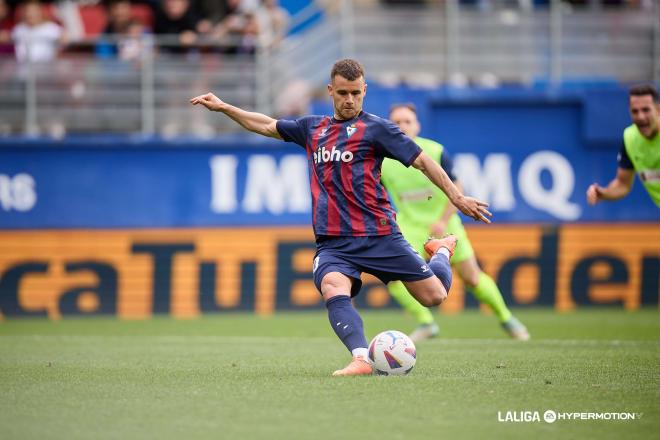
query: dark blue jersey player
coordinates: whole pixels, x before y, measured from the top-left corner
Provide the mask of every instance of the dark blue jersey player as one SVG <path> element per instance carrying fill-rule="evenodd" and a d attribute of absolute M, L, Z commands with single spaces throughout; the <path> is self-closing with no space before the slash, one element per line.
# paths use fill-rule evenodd
<path fill-rule="evenodd" d="M 313 225 L 318 248 L 313 263 L 314 280 L 325 301 L 332 328 L 354 357 L 350 364 L 332 375 L 345 376 L 372 374 L 362 320 L 349 299 L 360 291 L 362 271 L 373 274 L 386 283 L 395 280 L 402 280 L 410 293 L 424 306 L 438 305 L 446 298 L 451 284 L 451 270 L 449 262 L 456 240 L 453 236 L 430 240 L 425 249 L 433 256 L 428 265 L 403 238 L 395 221 L 395 215 L 380 180 L 381 165 L 384 158 L 391 158 L 418 169 L 447 194 L 450 201 L 467 216 L 488 223 L 490 215 L 484 202 L 462 195 L 436 161 L 427 155 L 391 122 L 362 111 L 363 99 L 366 93 L 363 67 L 356 60 L 346 59 L 333 64 L 328 91 L 333 100 L 334 116 L 308 116 L 293 120 L 276 120 L 260 113 L 248 112 L 224 102 L 210 92 L 191 99 L 193 105 L 201 104 L 210 110 L 223 113 L 249 131 L 295 143 L 306 149 L 308 161 L 313 208 Z"/>
<path fill-rule="evenodd" d="M 313 223 L 316 236 L 374 236 L 387 235 L 399 232 L 387 194 L 380 182 L 381 165 L 385 157 L 395 158 L 409 167 L 422 151 L 392 123 L 364 111 L 347 120 L 339 120 L 334 117 L 308 116 L 293 121 L 281 120 L 277 122 L 277 130 L 284 140 L 294 142 L 307 150 L 311 182 L 313 210 Z"/>

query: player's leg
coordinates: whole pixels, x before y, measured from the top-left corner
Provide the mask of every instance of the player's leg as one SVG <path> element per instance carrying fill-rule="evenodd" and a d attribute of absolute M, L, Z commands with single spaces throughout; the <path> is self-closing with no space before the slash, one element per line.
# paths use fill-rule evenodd
<path fill-rule="evenodd" d="M 430 324 L 434 322 L 433 316 L 430 310 L 426 307 L 422 305 L 409 293 L 404 284 L 400 281 L 393 281 L 387 285 L 390 294 L 404 310 L 412 315 L 419 324 Z"/>
<path fill-rule="evenodd" d="M 456 245 L 456 238 L 451 235 L 438 239 L 433 239 L 426 242 L 424 246 L 426 253 L 431 257 L 428 264 L 421 265 L 424 271 L 430 270 L 434 275 L 424 279 L 411 281 L 402 278 L 405 286 L 412 296 L 416 298 L 422 305 L 429 307 L 441 304 L 447 297 L 452 281 L 452 272 L 450 259 Z M 412 254 L 417 257 L 417 261 L 424 262 L 416 252 Z M 408 245 L 409 249 L 414 252 L 412 248 Z"/>
<path fill-rule="evenodd" d="M 432 276 L 423 280 L 413 281 L 402 281 L 409 293 L 421 304 L 427 307 L 435 306 L 440 304 L 447 298 L 447 291 L 446 289 L 437 276 Z"/>
<path fill-rule="evenodd" d="M 498 320 L 502 323 L 508 320 L 512 314 L 506 305 L 499 289 L 493 279 L 479 268 L 476 258 L 473 255 L 467 259 L 456 264 L 458 274 L 465 284 L 467 289 L 471 291 L 478 300 L 480 302 L 487 305 L 494 313 Z"/>
<path fill-rule="evenodd" d="M 506 332 L 513 338 L 523 340 L 530 339 L 526 328 L 512 315 L 503 298 L 500 290 L 493 279 L 480 269 L 473 248 L 459 217 L 450 219 L 447 230 L 458 237 L 458 241 L 452 261 L 460 278 L 464 281 L 467 289 L 472 292 L 479 302 L 485 304 L 491 309 Z"/>
<path fill-rule="evenodd" d="M 456 238 L 453 236 L 448 236 L 441 239 L 433 239 L 428 241 L 424 244 L 424 248 L 427 254 L 431 257 L 426 267 L 431 270 L 434 275 L 426 279 L 418 281 L 404 281 L 405 286 L 412 296 L 416 298 L 421 305 L 429 307 L 442 303 L 447 297 L 452 281 L 452 272 L 450 260 L 451 256 L 456 245 Z M 436 335 L 439 331 L 436 323 L 419 326 L 411 336 L 416 340 L 426 339 Z"/>
<path fill-rule="evenodd" d="M 451 258 L 454 253 L 455 248 L 457 244 L 457 239 L 455 235 L 450 234 L 440 239 L 429 239 L 424 245 L 425 251 L 430 258 L 428 265 L 441 283 L 444 288 L 448 295 L 452 282 L 452 277 Z"/>
<path fill-rule="evenodd" d="M 342 238 L 336 238 L 317 243 L 317 250 L 313 266 L 314 282 L 324 299 L 328 313 L 328 319 L 333 330 L 352 355 L 354 360 L 344 369 L 335 371 L 332 375 L 345 376 L 372 374 L 372 368 L 368 361 L 368 345 L 364 332 L 363 321 L 351 301 L 351 297 L 357 294 L 361 286 L 360 271 L 343 256 L 341 249 L 349 247 L 352 243 Z M 353 250 L 348 248 L 349 254 Z"/>
<path fill-rule="evenodd" d="M 433 314 L 429 308 L 422 305 L 409 293 L 404 284 L 400 281 L 393 281 L 387 285 L 390 294 L 405 311 L 413 316 L 418 325 L 417 329 L 410 335 L 414 342 L 431 337 L 436 336 L 439 331 L 438 327 L 434 320 Z"/>
<path fill-rule="evenodd" d="M 435 276 L 430 266 L 399 233 L 378 237 L 369 237 L 369 247 L 364 256 L 353 258 L 361 270 L 376 276 L 386 284 L 396 280 L 402 281 L 410 293 L 421 304 L 428 307 L 440 304 L 447 297 L 447 290 L 443 285 L 439 278 Z M 449 264 L 445 256 L 446 265 Z"/>
<path fill-rule="evenodd" d="M 474 250 L 468 237 L 464 227 L 458 216 L 452 216 L 448 224 L 447 230 L 458 237 L 458 241 L 452 261 L 457 270 L 458 275 L 464 282 L 468 290 L 470 290 L 479 301 L 489 306 L 500 322 L 504 322 L 511 317 L 511 313 L 507 307 L 502 297 L 500 290 L 492 279 L 480 269 L 476 259 Z"/>
<path fill-rule="evenodd" d="M 441 304 L 446 298 L 449 292 L 452 282 L 452 270 L 450 260 L 456 245 L 456 237 L 451 234 L 440 239 L 430 239 L 424 245 L 425 252 L 431 257 L 427 266 L 435 276 L 418 281 L 407 281 L 403 280 L 406 287 L 411 294 L 423 305 L 428 307 Z"/>
<path fill-rule="evenodd" d="M 321 292 L 325 302 L 330 323 L 334 331 L 353 356 L 360 356 L 367 357 L 368 345 L 364 332 L 363 322 L 359 314 L 352 304 L 351 299 L 352 280 L 347 276 L 338 272 L 329 272 L 323 276 L 321 283 Z"/>
<path fill-rule="evenodd" d="M 475 256 L 458 264 L 457 267 L 459 275 L 464 281 L 467 287 L 481 303 L 487 304 L 496 316 L 502 327 L 512 338 L 525 341 L 530 338 L 529 332 L 526 328 L 509 310 L 503 298 L 500 290 L 493 279 L 479 268 Z"/>
<path fill-rule="evenodd" d="M 438 327 L 434 320 L 433 314 L 429 308 L 422 305 L 411 295 L 401 281 L 393 281 L 387 285 L 389 292 L 395 301 L 408 313 L 416 320 L 418 326 L 410 335 L 414 342 L 431 337 L 436 336 L 439 332 Z M 401 223 L 399 225 L 405 238 L 410 244 L 420 255 L 424 253 L 423 245 L 428 237 L 428 231 L 424 228 L 419 228 Z"/>

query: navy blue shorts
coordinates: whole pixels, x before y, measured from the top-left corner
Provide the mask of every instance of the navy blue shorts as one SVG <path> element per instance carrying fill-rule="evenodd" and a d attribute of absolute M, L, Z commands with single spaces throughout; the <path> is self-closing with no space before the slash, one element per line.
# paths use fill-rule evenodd
<path fill-rule="evenodd" d="M 426 262 L 399 233 L 390 235 L 362 237 L 342 237 L 322 236 L 316 239 L 317 249 L 313 264 L 314 283 L 321 292 L 321 281 L 328 272 L 339 272 L 354 280 L 351 291 L 351 296 L 356 296 L 360 291 L 362 284 L 360 277 L 362 272 L 372 274 L 386 284 L 393 280 L 410 281 L 416 281 L 430 278 L 433 274 Z"/>

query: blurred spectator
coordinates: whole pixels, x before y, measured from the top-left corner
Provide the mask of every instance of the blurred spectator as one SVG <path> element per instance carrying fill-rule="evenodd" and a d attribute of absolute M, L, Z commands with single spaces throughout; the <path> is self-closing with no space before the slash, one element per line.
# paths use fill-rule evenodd
<path fill-rule="evenodd" d="M 185 52 L 187 47 L 194 45 L 198 40 L 197 29 L 199 19 L 191 8 L 189 0 L 163 0 L 160 7 L 156 10 L 154 25 L 154 33 L 159 36 L 176 36 L 176 42 L 170 42 L 174 44 L 166 44 L 160 45 L 161 49 L 171 52 Z"/>
<path fill-rule="evenodd" d="M 290 20 L 290 15 L 287 10 L 281 7 L 278 0 L 262 0 L 262 4 L 257 11 L 257 19 L 261 41 L 267 46 L 274 48 L 278 47 L 280 43 L 285 36 L 289 26 Z"/>
<path fill-rule="evenodd" d="M 275 112 L 278 118 L 295 118 L 309 113 L 312 99 L 312 87 L 305 79 L 296 79 L 291 81 L 279 92 L 275 102 Z"/>
<path fill-rule="evenodd" d="M 424 0 L 381 0 L 381 3 L 388 5 L 421 5 L 426 3 L 426 1 Z"/>
<path fill-rule="evenodd" d="M 243 17 L 244 19 L 244 26 L 240 34 L 240 43 L 238 47 L 238 53 L 255 54 L 260 31 L 256 13 L 253 9 L 252 11 L 244 13 Z"/>
<path fill-rule="evenodd" d="M 653 0 L 568 0 L 568 4 L 569 3 L 575 6 L 588 6 L 594 9 L 598 9 L 603 6 L 608 7 L 623 7 L 624 5 L 628 5 L 634 7 L 641 7 L 645 8 L 651 6 Z"/>
<path fill-rule="evenodd" d="M 16 25 L 12 32 L 12 38 L 15 43 L 15 47 L 16 57 L 19 62 L 47 62 L 56 58 L 60 45 L 64 43 L 64 34 L 62 28 L 57 24 L 49 20 L 45 16 L 44 11 L 41 3 L 36 0 L 30 0 L 24 4 L 22 20 Z"/>
<path fill-rule="evenodd" d="M 62 26 L 67 37 L 68 43 L 79 41 L 85 39 L 85 28 L 83 19 L 80 12 L 79 4 L 80 0 L 59 0 L 54 4 L 53 12 L 58 21 Z"/>
<path fill-rule="evenodd" d="M 216 25 L 213 31 L 213 37 L 217 40 L 228 42 L 226 52 L 229 53 L 255 53 L 257 41 L 259 34 L 259 24 L 256 15 L 256 9 L 255 4 L 239 0 L 228 0 L 227 4 L 229 13 L 221 22 Z"/>
<path fill-rule="evenodd" d="M 99 42 L 96 47 L 96 54 L 101 57 L 107 58 L 116 56 L 125 61 L 138 59 L 142 52 L 142 48 L 143 42 L 141 37 L 146 27 L 133 16 L 132 4 L 130 0 L 111 0 L 108 4 L 108 23 Z"/>
<path fill-rule="evenodd" d="M 509 8 L 518 7 L 523 10 L 529 10 L 540 7 L 548 7 L 551 0 L 460 0 L 461 5 L 466 5 L 477 6 L 485 10 L 490 10 L 499 7 L 505 7 Z M 652 6 L 653 0 L 563 0 L 567 5 L 581 7 L 589 7 L 593 9 L 599 9 L 604 6 L 621 6 L 628 5 L 636 7 L 638 6 L 645 7 Z M 399 0 L 398 3 L 407 2 L 410 0 Z"/>
<path fill-rule="evenodd" d="M 14 26 L 13 19 L 13 15 L 10 7 L 6 0 L 0 0 L 0 56 L 8 54 L 13 54 L 14 51 L 11 36 L 11 30 Z"/>
<path fill-rule="evenodd" d="M 222 25 L 222 23 L 228 21 L 233 20 L 232 16 L 233 17 L 241 15 L 243 11 L 242 4 L 241 0 L 224 0 L 224 14 L 219 20 L 214 23 L 217 25 Z"/>
<path fill-rule="evenodd" d="M 223 19 L 227 14 L 227 0 L 193 0 L 192 5 L 196 12 L 202 17 L 212 23 L 216 23 Z"/>
<path fill-rule="evenodd" d="M 114 34 L 125 34 L 136 21 L 133 16 L 131 0 L 110 0 L 107 5 L 107 10 L 108 22 L 103 32 L 105 34 L 111 35 Z"/>
<path fill-rule="evenodd" d="M 547 6 L 550 0 L 460 0 L 460 3 L 464 5 L 470 5 L 477 6 L 481 9 L 487 11 L 496 8 L 518 8 L 522 10 L 529 11 L 538 6 Z"/>
<path fill-rule="evenodd" d="M 214 26 L 225 18 L 230 12 L 227 0 L 192 0 L 191 5 L 196 14 L 201 18 L 197 25 L 197 31 L 201 34 L 206 34 L 211 32 Z"/>

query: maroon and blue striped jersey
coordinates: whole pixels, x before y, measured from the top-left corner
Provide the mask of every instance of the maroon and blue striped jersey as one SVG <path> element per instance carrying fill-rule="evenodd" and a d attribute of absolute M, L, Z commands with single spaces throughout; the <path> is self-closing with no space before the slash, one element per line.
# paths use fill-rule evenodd
<path fill-rule="evenodd" d="M 362 111 L 358 116 L 349 120 L 341 121 L 328 116 L 307 116 L 294 120 L 279 120 L 276 125 L 280 136 L 286 141 L 295 143 L 305 148 L 308 160 L 312 201 L 312 221 L 316 236 L 373 236 L 393 234 L 399 231 L 395 218 L 395 214 L 385 190 L 380 181 L 383 158 L 394 158 L 409 167 L 422 150 L 394 124 L 387 120 Z"/>

